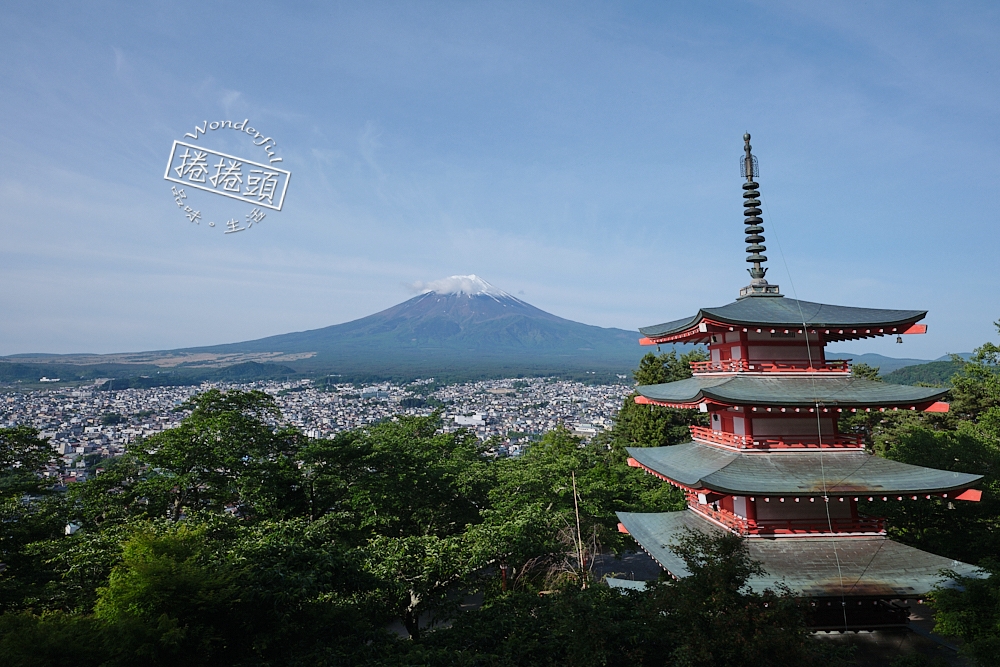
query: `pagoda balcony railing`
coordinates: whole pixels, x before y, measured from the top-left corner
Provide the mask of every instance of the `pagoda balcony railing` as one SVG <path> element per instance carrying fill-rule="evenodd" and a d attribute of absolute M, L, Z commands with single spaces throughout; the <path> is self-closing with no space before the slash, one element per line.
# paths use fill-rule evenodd
<path fill-rule="evenodd" d="M 690 362 L 692 373 L 752 372 L 767 373 L 781 373 L 785 372 L 804 373 L 846 373 L 850 372 L 849 360 L 832 360 L 821 362 L 784 362 L 760 361 L 741 359 L 717 360 Z"/>
<path fill-rule="evenodd" d="M 812 519 L 749 521 L 751 534 L 772 534 L 781 535 L 827 533 L 885 533 L 886 521 L 882 518 L 860 517 L 856 519 L 850 518 Z"/>
<path fill-rule="evenodd" d="M 691 498 L 690 508 L 712 519 L 741 535 L 798 535 L 844 533 L 885 534 L 887 522 L 882 518 L 861 517 L 857 518 L 809 519 L 792 519 L 788 520 L 772 519 L 761 521 L 744 518 L 726 510 L 716 509 L 711 505 L 697 504 L 696 498 Z"/>
<path fill-rule="evenodd" d="M 699 441 L 735 449 L 778 449 L 863 448 L 864 443 L 862 434 L 830 434 L 809 438 L 801 436 L 778 436 L 754 437 L 724 432 L 701 426 L 691 425 L 689 428 L 693 439 Z"/>

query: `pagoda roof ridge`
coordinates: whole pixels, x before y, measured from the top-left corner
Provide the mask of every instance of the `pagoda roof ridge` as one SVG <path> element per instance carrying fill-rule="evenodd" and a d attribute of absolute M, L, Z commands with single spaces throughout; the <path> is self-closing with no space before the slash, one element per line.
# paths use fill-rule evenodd
<path fill-rule="evenodd" d="M 702 308 L 693 316 L 638 329 L 644 336 L 655 339 L 678 334 L 696 327 L 705 320 L 743 327 L 803 327 L 833 329 L 865 327 L 870 328 L 899 328 L 923 319 L 928 312 L 924 310 L 902 310 L 865 308 L 824 304 L 799 300 L 781 296 L 759 296 L 752 298 L 744 298 L 719 307 Z"/>
<path fill-rule="evenodd" d="M 952 585 L 942 571 L 952 571 L 961 576 L 985 577 L 983 571 L 973 565 L 936 555 L 898 543 L 883 536 L 866 537 L 805 537 L 745 540 L 750 556 L 761 564 L 765 572 L 754 576 L 746 583 L 757 593 L 783 585 L 788 586 L 794 595 L 808 598 L 845 597 L 865 597 L 901 599 L 922 597 L 940 584 Z M 617 513 L 618 518 L 632 537 L 660 566 L 680 579 L 690 574 L 681 558 L 670 549 L 690 530 L 711 534 L 721 534 L 725 531 L 693 511 L 689 510 L 661 513 Z"/>
<path fill-rule="evenodd" d="M 711 401 L 726 405 L 808 407 L 815 407 L 817 403 L 822 407 L 836 406 L 845 407 L 907 407 L 929 405 L 946 394 L 948 389 L 893 384 L 871 380 L 847 374 L 830 374 L 811 376 L 792 376 L 776 377 L 780 374 L 761 375 L 741 372 L 730 375 L 698 375 L 682 380 L 657 385 L 640 385 L 636 389 L 640 395 L 653 401 L 675 405 L 694 405 L 707 401 Z"/>
<path fill-rule="evenodd" d="M 858 451 L 775 453 L 751 453 L 733 452 L 695 442 L 690 442 L 678 445 L 646 448 L 640 447 L 628 448 L 629 455 L 644 467 L 689 488 L 710 490 L 725 494 L 753 496 L 891 495 L 938 494 L 967 489 L 982 479 L 981 475 L 940 470 L 907 464 Z"/>

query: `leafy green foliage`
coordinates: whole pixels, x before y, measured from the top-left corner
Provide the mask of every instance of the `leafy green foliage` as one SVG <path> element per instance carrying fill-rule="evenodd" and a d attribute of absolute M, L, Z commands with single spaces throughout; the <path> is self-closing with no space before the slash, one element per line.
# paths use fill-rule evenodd
<path fill-rule="evenodd" d="M 949 393 L 950 411 L 944 414 L 898 413 L 859 413 L 840 422 L 866 427 L 871 447 L 880 455 L 906 463 L 982 475 L 984 479 L 977 485 L 983 493 L 981 502 L 935 499 L 911 503 L 876 503 L 876 507 L 860 507 L 864 513 L 887 516 L 891 536 L 904 543 L 949 557 L 977 564 L 995 572 L 987 579 L 959 578 L 957 588 L 943 588 L 935 592 L 932 601 L 937 610 L 937 631 L 961 637 L 966 643 L 961 650 L 978 665 L 996 665 L 1000 652 L 1000 610 L 995 557 L 1000 551 L 1000 346 L 987 342 L 966 363 L 957 357 L 950 361 L 960 369 L 951 379 L 952 388 Z"/>
<path fill-rule="evenodd" d="M 879 373 L 879 367 L 874 367 L 864 363 L 856 363 L 851 366 L 851 374 L 854 376 L 873 381 L 882 381 L 883 379 Z"/>
<path fill-rule="evenodd" d="M 888 517 L 892 536 L 919 548 L 949 557 L 974 563 L 981 561 L 986 555 L 1000 553 L 1000 449 L 975 435 L 965 423 L 956 431 L 936 431 L 921 425 L 905 424 L 879 438 L 878 448 L 883 456 L 905 463 L 952 471 L 986 475 L 979 485 L 984 493 L 981 502 L 952 501 L 935 497 L 911 503 L 876 503 L 874 507 L 862 507 L 865 512 Z"/>
<path fill-rule="evenodd" d="M 482 444 L 470 432 L 440 433 L 440 417 L 401 417 L 325 440 L 311 440 L 283 424 L 273 398 L 259 392 L 206 392 L 190 400 L 180 427 L 135 443 L 94 478 L 55 495 L 39 474 L 53 454 L 33 430 L 0 430 L 0 485 L 4 501 L 0 540 L 5 567 L 0 579 L 0 654 L 16 665 L 60 664 L 67 644 L 86 646 L 73 654 L 73 664 L 116 665 L 149 664 L 734 665 L 830 663 L 805 636 L 803 614 L 784 591 L 753 592 L 746 583 L 760 571 L 738 539 L 691 534 L 674 547 L 692 576 L 624 595 L 596 584 L 588 569 L 596 553 L 632 547 L 616 529 L 616 511 L 668 511 L 684 507 L 681 493 L 627 466 L 626 447 L 674 444 L 688 439 L 688 425 L 705 422 L 698 412 L 638 406 L 628 398 L 613 429 L 586 443 L 562 426 L 546 434 L 518 458 L 487 458 Z M 903 503 L 891 505 L 890 530 L 903 542 L 976 563 L 999 551 L 997 518 L 1000 424 L 999 347 L 982 347 L 954 381 L 951 414 L 845 413 L 842 427 L 864 429 L 871 447 L 884 456 L 905 462 L 985 475 L 983 503 Z M 989 581 L 935 595 L 945 629 L 966 638 L 972 658 L 984 661 L 998 636 L 993 616 L 969 618 L 970 611 L 995 602 L 995 583 Z M 647 355 L 633 375 L 640 385 L 689 378 L 689 363 L 705 355 Z M 480 611 L 457 613 L 464 595 L 484 595 Z M 414 641 L 400 643 L 384 630 L 398 619 Z M 83 526 L 73 535 L 62 534 L 67 520 Z M 855 371 L 877 380 L 877 369 Z"/>
<path fill-rule="evenodd" d="M 947 361 L 937 361 L 900 368 L 886 374 L 883 378 L 885 382 L 895 384 L 950 387 L 952 377 L 961 372 L 965 363 L 961 360 L 949 360 Z"/>
<path fill-rule="evenodd" d="M 634 400 L 638 394 L 634 393 L 625 398 L 617 417 L 613 435 L 614 447 L 648 447 L 678 444 L 690 440 L 690 425 L 708 425 L 707 416 L 695 411 L 636 404 Z M 673 351 L 656 355 L 649 353 L 643 357 L 638 368 L 632 374 L 638 386 L 656 384 L 686 379 L 692 376 L 690 362 L 707 360 L 707 354 L 697 349 L 679 356 Z"/>
<path fill-rule="evenodd" d="M 994 561 L 990 576 L 984 579 L 967 577 L 955 577 L 959 588 L 938 588 L 931 597 L 930 604 L 935 608 L 936 632 L 958 637 L 964 642 L 959 651 L 980 667 L 994 667 L 1000 664 L 1000 575 Z"/>
<path fill-rule="evenodd" d="M 24 426 L 0 429 L 0 497 L 6 498 L 41 492 L 45 485 L 39 474 L 44 470 L 46 465 L 56 459 L 56 453 L 46 439 L 40 438 L 37 429 Z"/>
<path fill-rule="evenodd" d="M 39 576 L 37 565 L 29 547 L 32 543 L 54 537 L 63 530 L 61 498 L 51 494 L 52 483 L 41 475 L 47 466 L 57 455 L 46 439 L 40 438 L 37 429 L 19 426 L 0 430 L 0 562 L 3 566 L 0 576 L 0 610 L 17 609 L 23 599 L 33 599 L 45 579 Z"/>
<path fill-rule="evenodd" d="M 895 413 L 858 413 L 848 419 L 848 423 L 866 422 L 873 449 L 879 454 L 897 461 L 939 469 L 983 475 L 979 488 L 984 492 L 981 502 L 952 501 L 936 498 L 915 503 L 877 503 L 877 507 L 861 508 L 872 514 L 888 516 L 891 534 L 905 543 L 939 554 L 974 563 L 1000 552 L 1000 374 L 1000 348 L 988 342 L 963 366 L 961 373 L 955 376 L 950 398 L 951 410 L 944 414 L 899 412 Z"/>
<path fill-rule="evenodd" d="M 624 545 L 618 531 L 615 511 L 668 511 L 683 508 L 683 496 L 671 487 L 654 478 L 639 474 L 627 465 L 625 452 L 598 438 L 586 445 L 563 426 L 549 432 L 522 457 L 497 461 L 494 466 L 495 481 L 489 496 L 489 508 L 484 512 L 485 526 L 480 530 L 492 529 L 495 535 L 507 535 L 507 540 L 496 556 L 514 568 L 520 584 L 533 585 L 542 583 L 525 571 L 527 567 L 548 568 L 563 560 L 567 550 L 573 552 L 572 540 L 567 541 L 566 534 L 575 531 L 574 474 L 581 518 L 581 535 L 587 537 L 591 552 L 601 546 L 619 549 Z"/>
<path fill-rule="evenodd" d="M 674 547 L 693 573 L 680 581 L 666 580 L 645 591 L 620 592 L 602 587 L 583 589 L 570 585 L 545 596 L 516 593 L 490 600 L 479 613 L 461 616 L 450 629 L 436 632 L 411 657 L 419 657 L 419 664 L 544 665 L 671 665 L 697 667 L 800 665 L 818 657 L 818 646 L 809 642 L 802 613 L 785 593 L 770 591 L 755 593 L 747 587 L 748 578 L 761 570 L 749 558 L 744 543 L 734 536 L 712 537 L 692 532 Z M 829 655 L 823 664 L 834 664 Z"/>

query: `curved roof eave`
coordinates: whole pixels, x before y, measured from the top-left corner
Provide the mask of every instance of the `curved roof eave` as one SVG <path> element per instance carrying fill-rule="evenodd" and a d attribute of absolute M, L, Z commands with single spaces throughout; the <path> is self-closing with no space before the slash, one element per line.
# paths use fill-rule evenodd
<path fill-rule="evenodd" d="M 947 393 L 948 389 L 907 386 L 878 382 L 844 374 L 844 377 L 774 377 L 781 374 L 760 375 L 745 373 L 738 373 L 731 376 L 697 376 L 669 383 L 638 386 L 636 390 L 644 398 L 661 403 L 695 405 L 708 401 L 727 405 L 813 407 L 818 403 L 822 406 L 855 407 L 909 407 L 933 403 Z"/>
<path fill-rule="evenodd" d="M 681 333 L 707 319 L 731 325 L 748 326 L 782 326 L 789 327 L 802 326 L 823 328 L 866 327 L 892 328 L 914 323 L 926 317 L 927 311 L 860 308 L 815 303 L 780 297 L 754 297 L 740 300 L 720 307 L 702 308 L 693 316 L 638 329 L 643 335 L 654 339 Z"/>
<path fill-rule="evenodd" d="M 666 447 L 644 448 L 628 448 L 629 455 L 645 468 L 690 488 L 705 489 L 730 495 L 793 496 L 860 495 L 903 495 L 948 493 L 969 488 L 981 480 L 983 476 L 935 469 L 902 463 L 860 452 L 798 453 L 793 457 L 786 454 L 746 453 L 727 452 L 695 442 Z"/>
<path fill-rule="evenodd" d="M 947 579 L 940 573 L 950 570 L 962 576 L 985 578 L 987 574 L 975 566 L 921 551 L 892 541 L 885 537 L 856 537 L 848 538 L 826 536 L 788 539 L 749 539 L 746 543 L 752 557 L 762 563 L 766 574 L 753 576 L 748 582 L 753 590 L 760 591 L 780 585 L 788 586 L 797 597 L 824 598 L 845 596 L 895 598 L 920 598 Z M 635 541 L 664 569 L 680 579 L 689 575 L 686 563 L 670 548 L 690 529 L 712 534 L 722 534 L 723 530 L 692 510 L 667 513 L 617 513 L 617 517 Z"/>

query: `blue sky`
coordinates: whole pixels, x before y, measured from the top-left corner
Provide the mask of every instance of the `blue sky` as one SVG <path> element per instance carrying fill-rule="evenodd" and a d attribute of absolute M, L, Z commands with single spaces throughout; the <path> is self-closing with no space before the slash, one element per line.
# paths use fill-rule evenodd
<path fill-rule="evenodd" d="M 739 166 L 743 133 L 750 130 L 760 165 L 771 282 L 802 299 L 856 306 L 928 309 L 929 335 L 838 346 L 842 349 L 924 358 L 967 350 L 996 337 L 1000 288 L 998 218 L 1000 7 L 991 3 L 801 3 L 797 2 L 573 3 L 40 3 L 0 7 L 5 38 L 0 45 L 0 285 L 0 353 L 138 351 L 230 342 L 349 321 L 410 298 L 411 284 L 471 272 L 547 311 L 582 322 L 633 329 L 731 301 L 746 282 Z M 204 120 L 244 120 L 270 136 L 292 177 L 284 209 L 238 235 L 185 220 L 162 177 L 172 142 Z M 219 132 L 214 147 L 250 159 L 264 156 L 236 135 Z M 199 204 L 221 216 L 248 206 L 200 192 Z"/>

